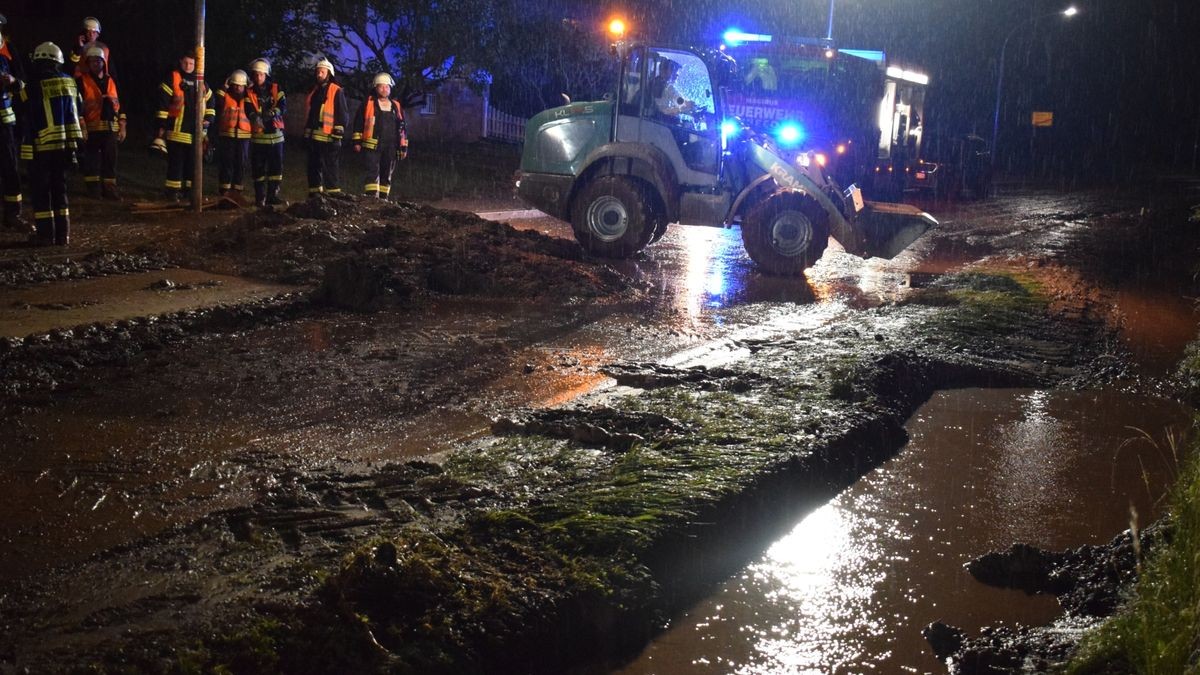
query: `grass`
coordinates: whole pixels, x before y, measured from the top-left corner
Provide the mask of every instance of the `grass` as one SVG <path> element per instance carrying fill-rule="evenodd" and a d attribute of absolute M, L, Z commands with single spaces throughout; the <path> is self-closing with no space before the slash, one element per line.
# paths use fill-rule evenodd
<path fill-rule="evenodd" d="M 1089 675 L 1099 673 L 1137 673 L 1147 675 L 1200 674 L 1200 460 L 1200 441 L 1193 441 L 1188 459 L 1171 494 L 1169 541 L 1159 542 L 1146 560 L 1133 596 L 1123 611 L 1086 636 L 1078 653 L 1067 669 L 1071 675 Z"/>

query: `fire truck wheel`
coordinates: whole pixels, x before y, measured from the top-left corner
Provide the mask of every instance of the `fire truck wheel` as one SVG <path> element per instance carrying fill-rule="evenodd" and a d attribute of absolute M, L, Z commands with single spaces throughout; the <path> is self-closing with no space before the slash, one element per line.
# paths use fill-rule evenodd
<path fill-rule="evenodd" d="M 784 276 L 798 276 L 819 259 L 828 245 L 829 232 L 826 215 L 818 203 L 806 195 L 794 193 L 775 194 L 752 209 L 742 221 L 742 237 L 744 246 L 751 258 L 761 270 L 769 274 Z"/>
<path fill-rule="evenodd" d="M 589 254 L 611 258 L 626 258 L 643 249 L 653 236 L 657 219 L 648 190 L 642 183 L 624 176 L 600 176 L 584 186 L 572 207 L 572 227 L 577 240 Z"/>
<path fill-rule="evenodd" d="M 665 215 L 659 214 L 654 223 L 653 232 L 649 243 L 653 244 L 659 241 L 666 234 L 668 227 L 668 223 Z"/>

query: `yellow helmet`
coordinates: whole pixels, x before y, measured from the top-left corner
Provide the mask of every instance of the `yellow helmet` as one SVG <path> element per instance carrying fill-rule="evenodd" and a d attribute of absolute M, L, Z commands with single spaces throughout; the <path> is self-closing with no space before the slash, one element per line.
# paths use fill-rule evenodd
<path fill-rule="evenodd" d="M 238 85 L 243 86 L 248 86 L 249 82 L 248 77 L 245 71 L 238 69 L 240 70 L 234 70 L 229 76 L 226 81 L 226 86 Z"/>

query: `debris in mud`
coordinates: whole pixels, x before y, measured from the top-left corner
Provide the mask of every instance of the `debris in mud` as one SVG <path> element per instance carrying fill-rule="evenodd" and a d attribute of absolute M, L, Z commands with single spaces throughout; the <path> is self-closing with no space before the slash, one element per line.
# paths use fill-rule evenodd
<path fill-rule="evenodd" d="M 934 624 L 926 628 L 925 635 L 938 659 L 951 658 L 951 672 L 963 675 L 1012 671 L 1043 672 L 1053 664 L 1066 661 L 1075 650 L 1081 629 L 1111 615 L 1120 606 L 1125 592 L 1136 580 L 1139 561 L 1152 547 L 1170 535 L 1168 526 L 1158 523 L 1139 533 L 1140 553 L 1128 529 L 1105 545 L 1083 546 L 1066 552 L 1050 552 L 1025 544 L 1015 544 L 1005 551 L 988 553 L 967 563 L 967 571 L 979 581 L 997 587 L 1018 589 L 1030 594 L 1048 594 L 1056 596 L 1065 613 L 1064 617 L 1048 627 L 987 628 L 977 638 L 966 638 L 956 628 Z M 954 630 L 959 635 L 955 647 Z"/>
<path fill-rule="evenodd" d="M 127 274 L 167 268 L 171 265 L 163 253 L 140 254 L 106 251 L 96 251 L 77 259 L 69 257 L 45 260 L 34 257 L 0 262 L 0 286 L 15 286 L 72 279 L 78 279 L 119 274 Z"/>
<path fill-rule="evenodd" d="M 600 370 L 615 379 L 619 385 L 639 388 L 648 390 L 679 385 L 685 383 L 698 384 L 701 390 L 722 390 L 734 392 L 743 392 L 749 390 L 756 383 L 763 381 L 763 377 L 755 373 L 737 371 L 725 368 L 708 368 L 702 365 L 684 369 L 653 363 L 622 363 L 606 366 Z"/>
<path fill-rule="evenodd" d="M 503 435 L 539 435 L 552 438 L 569 439 L 585 445 L 605 447 L 624 452 L 649 437 L 662 441 L 667 437 L 685 432 L 687 428 L 678 421 L 660 414 L 620 410 L 603 406 L 590 408 L 552 409 L 530 410 L 519 416 L 495 420 L 491 427 L 493 433 Z"/>
<path fill-rule="evenodd" d="M 232 257 L 239 273 L 288 283 L 320 286 L 318 296 L 336 306 L 365 310 L 421 293 L 480 295 L 524 300 L 590 298 L 629 293 L 633 282 L 609 267 L 585 262 L 576 243 L 480 218 L 472 214 L 409 204 L 361 200 L 335 201 L 321 195 L 282 212 L 253 212 L 205 234 L 205 245 L 213 253 Z"/>

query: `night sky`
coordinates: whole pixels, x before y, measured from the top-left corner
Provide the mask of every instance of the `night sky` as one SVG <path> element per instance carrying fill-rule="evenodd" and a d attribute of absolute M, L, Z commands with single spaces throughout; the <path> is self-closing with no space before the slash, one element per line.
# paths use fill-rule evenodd
<path fill-rule="evenodd" d="M 834 37 L 839 46 L 886 50 L 892 60 L 926 70 L 933 80 L 926 118 L 929 129 L 950 135 L 974 131 L 990 137 L 999 50 L 1006 34 L 1017 29 L 1007 51 L 999 163 L 1004 168 L 1065 177 L 1124 179 L 1146 165 L 1184 170 L 1193 168 L 1195 146 L 1200 138 L 1200 0 L 1079 0 L 1080 14 L 1068 21 L 1054 14 L 1070 4 L 1061 0 L 836 0 Z M 639 32 L 678 44 L 714 44 L 726 27 L 804 36 L 825 36 L 829 0 L 628 0 L 624 2 L 569 0 L 527 1 L 530 8 L 598 22 L 598 15 L 616 11 L 628 17 Z M 186 18 L 194 4 L 189 0 L 155 3 L 113 0 L 98 8 L 95 2 L 35 3 L 28 0 L 0 9 L 8 15 L 16 44 L 71 39 L 82 16 L 99 11 L 118 64 L 125 63 L 125 73 L 154 78 L 170 61 L 156 51 L 187 44 L 189 29 Z M 1056 125 L 1033 136 L 1028 117 L 1033 110 L 1054 111 Z M 210 34 L 220 24 L 210 20 Z M 163 20 L 172 14 L 185 20 Z"/>

